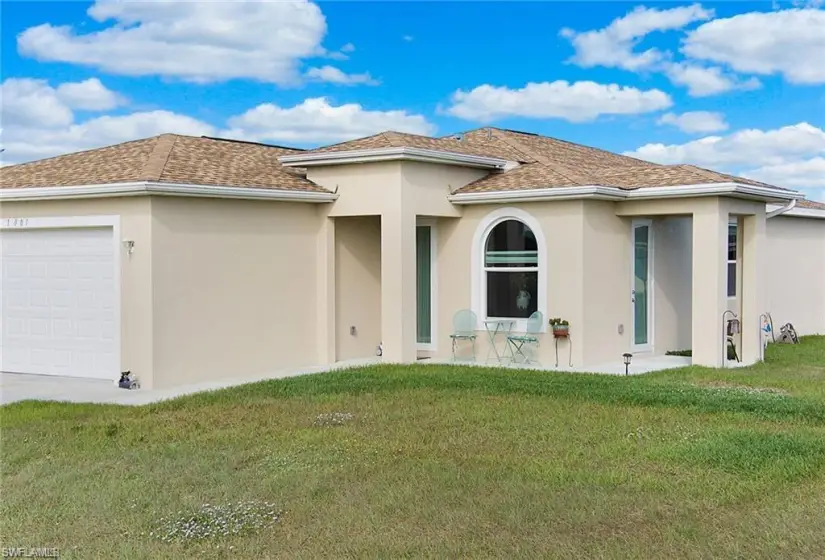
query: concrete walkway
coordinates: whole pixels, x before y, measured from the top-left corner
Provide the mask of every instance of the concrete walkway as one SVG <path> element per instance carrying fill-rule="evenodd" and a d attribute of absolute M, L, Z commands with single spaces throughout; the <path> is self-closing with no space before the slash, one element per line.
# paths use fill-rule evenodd
<path fill-rule="evenodd" d="M 462 365 L 470 365 L 482 367 L 504 367 L 510 369 L 524 369 L 540 371 L 548 371 L 572 373 L 584 373 L 614 375 L 625 375 L 625 367 L 623 362 L 619 360 L 594 366 L 582 367 L 571 367 L 561 363 L 557 368 L 554 364 L 544 364 L 528 365 L 503 363 L 499 364 L 494 358 L 490 361 L 466 362 L 453 362 L 449 360 L 436 360 L 428 361 L 435 364 L 449 364 L 458 363 Z M 636 375 L 677 368 L 691 366 L 691 357 L 669 356 L 655 356 L 645 357 L 635 356 L 628 370 L 628 375 Z"/>
<path fill-rule="evenodd" d="M 380 357 L 368 359 L 344 361 L 329 365 L 281 370 L 268 374 L 251 377 L 236 377 L 157 390 L 142 389 L 128 390 L 118 388 L 113 382 L 106 380 L 9 373 L 0 373 L 0 405 L 25 400 L 34 400 L 131 405 L 143 405 L 201 392 L 227 388 L 272 379 L 279 379 L 309 374 L 313 374 L 380 363 Z M 691 358 L 672 356 L 642 357 L 636 356 L 628 372 L 634 375 L 691 365 Z M 624 375 L 624 364 L 617 361 L 593 367 L 583 368 L 536 366 L 504 366 L 516 369 L 581 373 L 597 373 L 613 375 Z M 494 361 L 488 363 L 471 363 L 461 362 L 460 365 L 502 367 Z M 449 364 L 454 362 L 435 360 L 422 360 L 418 363 Z"/>

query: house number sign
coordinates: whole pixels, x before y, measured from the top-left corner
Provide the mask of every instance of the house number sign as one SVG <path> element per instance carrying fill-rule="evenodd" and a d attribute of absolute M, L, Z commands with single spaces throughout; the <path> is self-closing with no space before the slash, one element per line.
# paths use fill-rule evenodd
<path fill-rule="evenodd" d="M 3 218 L 2 223 L 3 227 L 7 228 L 22 227 L 27 227 L 29 220 L 28 218 Z"/>

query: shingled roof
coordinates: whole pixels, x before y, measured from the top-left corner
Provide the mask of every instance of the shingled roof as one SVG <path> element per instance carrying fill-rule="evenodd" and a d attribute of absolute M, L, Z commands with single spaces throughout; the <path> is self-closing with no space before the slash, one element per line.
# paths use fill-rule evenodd
<path fill-rule="evenodd" d="M 825 210 L 825 203 L 809 200 L 800 200 L 796 203 L 798 207 L 817 210 Z"/>
<path fill-rule="evenodd" d="M 515 149 L 507 143 L 496 139 L 482 143 L 471 143 L 451 137 L 436 138 L 392 131 L 388 131 L 369 136 L 304 152 L 308 154 L 371 149 L 409 147 L 497 158 L 515 162 L 532 162 L 536 159 Z"/>
<path fill-rule="evenodd" d="M 525 132 L 487 127 L 439 138 L 389 131 L 308 151 L 248 142 L 169 134 L 2 168 L 0 188 L 51 187 L 150 181 L 154 182 L 317 192 L 330 192 L 307 179 L 300 170 L 280 165 L 279 156 L 301 153 L 312 154 L 405 147 L 497 158 L 515 163 L 505 170 L 495 171 L 457 190 L 455 194 L 523 190 L 581 186 L 604 186 L 629 190 L 645 188 L 732 182 L 775 189 L 779 187 L 690 165 L 661 165 L 591 147 Z"/>
<path fill-rule="evenodd" d="M 495 140 L 503 142 L 533 158 L 533 162 L 526 163 L 511 170 L 492 173 L 457 190 L 456 193 L 491 192 L 574 186 L 603 186 L 632 190 L 637 188 L 735 182 L 742 184 L 771 188 L 779 188 L 764 183 L 717 172 L 690 165 L 661 165 L 599 149 L 529 133 L 487 127 L 463 133 L 463 141 L 470 145 L 481 146 Z"/>
<path fill-rule="evenodd" d="M 320 192 L 329 192 L 305 178 L 299 171 L 281 166 L 279 156 L 301 152 L 300 150 L 254 143 L 170 134 L 163 134 L 158 136 L 6 167 L 0 173 L 0 188 L 52 187 L 140 182 L 150 182 Z"/>

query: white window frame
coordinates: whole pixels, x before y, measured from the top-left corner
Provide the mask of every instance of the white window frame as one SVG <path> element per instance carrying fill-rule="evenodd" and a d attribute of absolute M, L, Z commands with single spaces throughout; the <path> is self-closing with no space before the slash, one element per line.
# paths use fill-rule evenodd
<path fill-rule="evenodd" d="M 485 264 L 485 253 L 488 236 L 496 226 L 505 221 L 512 220 L 520 221 L 531 229 L 536 239 L 538 252 L 538 262 L 537 266 L 538 276 L 538 295 L 537 310 L 541 312 L 543 317 L 541 332 L 547 332 L 547 309 L 548 305 L 547 288 L 548 284 L 547 267 L 547 245 L 540 223 L 535 217 L 522 209 L 511 207 L 497 209 L 489 213 L 481 220 L 476 229 L 471 248 L 471 308 L 478 318 L 477 330 L 485 330 L 484 321 L 490 319 L 511 319 L 515 321 L 513 330 L 519 332 L 526 332 L 527 318 L 509 318 L 487 317 L 486 313 L 487 279 L 487 268 Z M 498 267 L 496 271 L 503 272 L 516 270 L 520 272 L 533 269 L 520 268 L 516 269 Z"/>
<path fill-rule="evenodd" d="M 735 227 L 735 253 L 736 258 L 732 260 L 727 257 L 728 256 L 729 240 L 726 245 L 726 275 L 725 291 L 727 299 L 732 300 L 737 299 L 740 290 L 739 281 L 739 265 L 738 263 L 740 251 L 740 232 L 739 223 L 737 218 L 733 218 L 729 220 L 728 227 L 728 233 L 731 226 Z M 728 292 L 728 285 L 730 281 L 728 277 L 729 273 L 730 264 L 734 264 L 734 294 L 730 295 Z"/>
<path fill-rule="evenodd" d="M 438 336 L 437 332 L 438 318 L 438 286 L 437 255 L 437 220 L 430 218 L 417 218 L 416 222 L 416 226 L 430 227 L 431 276 L 431 343 L 417 343 L 417 350 L 423 351 L 434 352 L 438 351 Z"/>
<path fill-rule="evenodd" d="M 633 296 L 631 300 L 631 350 L 634 354 L 639 353 L 648 353 L 653 352 L 655 340 L 655 297 L 656 291 L 655 268 L 655 241 L 653 219 L 639 218 L 632 220 L 631 225 L 630 259 L 631 289 Z M 648 228 L 648 248 L 647 271 L 648 284 L 647 289 L 647 342 L 643 344 L 635 344 L 635 292 L 632 292 L 635 288 L 635 233 L 638 226 L 644 226 Z"/>

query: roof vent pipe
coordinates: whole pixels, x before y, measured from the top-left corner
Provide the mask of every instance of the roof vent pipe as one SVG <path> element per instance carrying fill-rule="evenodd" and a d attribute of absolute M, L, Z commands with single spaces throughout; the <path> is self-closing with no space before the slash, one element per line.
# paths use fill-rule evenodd
<path fill-rule="evenodd" d="M 788 204 L 770 212 L 766 213 L 766 219 L 769 219 L 785 213 L 793 209 L 796 205 L 798 199 L 792 199 Z"/>

